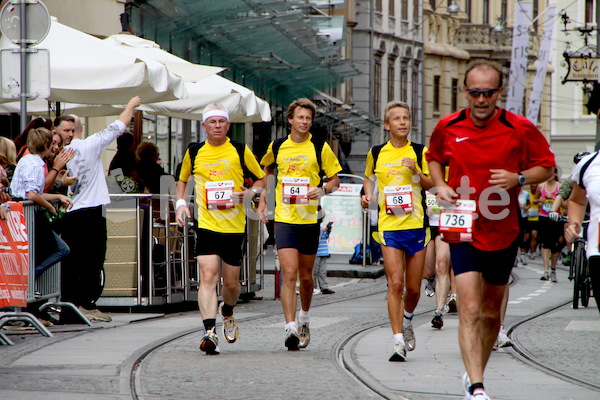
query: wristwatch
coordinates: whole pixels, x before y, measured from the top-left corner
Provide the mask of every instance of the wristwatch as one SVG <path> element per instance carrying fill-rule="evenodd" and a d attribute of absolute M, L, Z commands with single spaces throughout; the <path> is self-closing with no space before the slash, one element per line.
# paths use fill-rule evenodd
<path fill-rule="evenodd" d="M 526 177 L 520 172 L 519 171 L 517 181 L 519 186 L 522 186 L 526 184 Z"/>

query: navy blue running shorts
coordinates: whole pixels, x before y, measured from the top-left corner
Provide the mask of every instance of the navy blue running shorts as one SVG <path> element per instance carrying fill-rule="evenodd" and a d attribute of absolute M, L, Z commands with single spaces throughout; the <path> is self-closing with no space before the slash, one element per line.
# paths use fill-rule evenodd
<path fill-rule="evenodd" d="M 507 248 L 495 251 L 486 251 L 475 248 L 471 243 L 450 243 L 451 262 L 455 275 L 472 271 L 481 272 L 483 277 L 488 283 L 496 285 L 503 285 L 508 283 L 517 253 L 518 249 L 518 241 L 516 240 Z"/>
<path fill-rule="evenodd" d="M 280 222 L 275 222 L 275 242 L 278 250 L 285 248 L 296 248 L 301 254 L 310 255 L 316 254 L 318 246 L 320 230 L 318 223 L 312 224 L 291 224 Z"/>
<path fill-rule="evenodd" d="M 233 266 L 241 266 L 243 255 L 243 250 L 245 233 L 221 233 L 205 229 L 196 228 L 196 241 L 194 251 L 194 256 L 207 255 L 217 255 L 226 263 Z"/>
<path fill-rule="evenodd" d="M 419 228 L 421 229 L 416 229 L 392 231 L 383 231 L 382 235 L 383 237 L 383 245 L 405 251 L 406 256 L 411 256 L 424 249 L 429 241 L 430 237 L 429 228 Z"/>

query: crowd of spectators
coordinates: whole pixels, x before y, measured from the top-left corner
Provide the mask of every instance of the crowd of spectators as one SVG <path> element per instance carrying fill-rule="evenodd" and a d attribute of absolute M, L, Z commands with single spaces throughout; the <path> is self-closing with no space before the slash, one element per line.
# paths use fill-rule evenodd
<path fill-rule="evenodd" d="M 106 321 L 110 318 L 97 310 L 94 304 L 103 288 L 95 288 L 96 298 L 83 301 L 73 293 L 73 286 L 77 286 L 75 293 L 89 292 L 92 287 L 79 279 L 75 283 L 73 274 L 68 272 L 65 277 L 64 267 L 75 252 L 75 256 L 83 249 L 85 253 L 89 252 L 89 246 L 80 246 L 67 239 L 73 229 L 67 223 L 69 211 L 90 210 L 106 204 L 97 192 L 89 198 L 97 198 L 99 204 L 92 207 L 88 206 L 88 199 L 81 200 L 87 185 L 97 191 L 97 184 L 91 184 L 89 169 L 80 166 L 94 162 L 101 170 L 100 180 L 105 180 L 104 171 L 99 157 L 102 152 L 114 139 L 118 137 L 118 150 L 110 165 L 109 174 L 115 171 L 132 179 L 136 184 L 132 191 L 139 193 L 158 193 L 160 189 L 160 176 L 165 174 L 160 162 L 158 148 L 153 143 L 136 141 L 130 132 L 123 133 L 140 99 L 136 97 L 128 104 L 127 113 L 122 114 L 116 122 L 103 131 L 83 139 L 83 125 L 76 115 L 63 115 L 52 121 L 43 117 L 34 118 L 20 135 L 13 140 L 0 136 L 0 219 L 5 219 L 10 209 L 9 201 L 23 201 L 30 200 L 36 205 L 35 222 L 35 278 L 39 277 L 46 270 L 63 261 L 63 270 L 61 281 L 63 300 L 72 302 L 88 319 Z M 73 319 L 73 315 L 63 321 L 54 319 L 47 313 L 40 313 L 37 309 L 37 304 L 31 304 L 27 308 L 47 326 L 57 323 L 70 323 Z M 99 253 L 98 263 L 103 265 L 104 255 Z M 105 239 L 99 250 L 106 251 Z M 42 298 L 43 294 L 38 292 L 36 287 L 35 295 Z M 91 149 L 95 152 L 86 155 L 86 151 Z M 75 258 L 76 263 L 80 265 L 82 261 Z M 102 148 L 97 153 L 94 148 Z"/>

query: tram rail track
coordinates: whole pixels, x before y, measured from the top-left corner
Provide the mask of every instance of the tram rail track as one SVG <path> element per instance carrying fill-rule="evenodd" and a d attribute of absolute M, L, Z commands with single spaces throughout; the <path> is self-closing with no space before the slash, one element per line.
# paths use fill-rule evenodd
<path fill-rule="evenodd" d="M 513 346 L 507 349 L 512 356 L 529 365 L 539 370 L 566 381 L 583 387 L 592 390 L 600 392 L 600 385 L 590 382 L 568 373 L 546 365 L 537 357 L 528 351 L 518 338 L 518 329 L 523 325 L 572 303 L 571 299 L 563 303 L 553 306 L 535 313 L 520 320 L 511 325 L 508 330 Z"/>
<path fill-rule="evenodd" d="M 143 364 L 152 354 L 168 344 L 199 332 L 200 328 L 194 328 L 190 329 L 186 329 L 154 342 L 140 349 L 129 357 L 122 366 L 121 373 L 121 393 L 127 394 L 134 400 L 139 400 L 144 398 L 141 382 L 140 370 L 143 370 Z M 383 293 L 387 289 L 375 289 L 371 288 L 368 292 L 356 296 L 340 298 L 329 298 L 313 302 L 311 309 L 352 300 L 363 298 Z M 255 321 L 270 318 L 274 315 L 270 310 L 276 310 L 281 314 L 281 307 L 279 303 L 275 303 L 259 315 L 240 318 L 236 318 L 240 322 L 244 322 Z M 361 384 L 362 387 L 370 391 L 381 398 L 387 398 L 381 396 L 375 391 L 368 386 Z M 332 358 L 337 357 L 335 350 L 332 354 Z M 220 322 L 216 326 L 222 326 Z M 383 284 L 377 286 L 385 286 L 384 282 Z M 373 328 L 370 326 L 365 329 Z M 356 381 L 360 384 L 360 380 Z"/>
<path fill-rule="evenodd" d="M 370 330 L 384 327 L 388 322 L 384 322 L 364 326 L 346 335 L 337 342 L 331 352 L 331 358 L 338 369 L 346 373 L 361 387 L 375 398 L 409 400 L 411 392 L 393 390 L 388 388 L 357 364 L 356 360 L 353 355 L 354 348 L 361 336 L 367 334 Z M 570 303 L 570 300 L 542 310 L 526 317 L 510 325 L 508 332 L 513 342 L 513 347 L 505 349 L 511 356 L 536 369 L 576 385 L 595 391 L 600 392 L 600 386 L 594 383 L 544 364 L 541 360 L 531 353 L 527 349 L 519 339 L 519 328 L 525 324 L 554 311 Z M 140 399 L 144 398 L 141 382 L 141 373 L 144 363 L 153 353 L 169 343 L 193 334 L 198 334 L 199 328 L 184 330 L 155 342 L 141 349 L 130 357 L 123 366 L 121 379 L 127 382 L 127 390 L 132 399 Z M 379 294 L 385 292 L 385 286 L 356 296 L 345 296 L 341 298 L 320 298 L 318 303 L 313 303 L 313 308 L 354 300 Z M 274 303 L 258 315 L 238 319 L 242 322 L 256 321 L 273 317 L 274 312 L 280 312 L 279 303 Z M 418 312 L 417 315 L 431 314 L 433 308 Z M 438 395 L 439 398 L 456 398 L 456 394 Z M 425 393 L 418 393 L 421 397 Z"/>

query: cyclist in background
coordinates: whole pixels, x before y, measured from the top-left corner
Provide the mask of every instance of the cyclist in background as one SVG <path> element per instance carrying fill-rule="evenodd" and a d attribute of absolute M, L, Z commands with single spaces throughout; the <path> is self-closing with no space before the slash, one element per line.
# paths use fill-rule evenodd
<path fill-rule="evenodd" d="M 565 229 L 565 236 L 568 242 L 572 242 L 582 234 L 582 223 L 588 203 L 590 207 L 590 222 L 587 233 L 587 254 L 589 265 L 589 269 L 592 282 L 592 288 L 596 303 L 600 311 L 600 256 L 599 245 L 600 211 L 600 159 L 597 152 L 587 156 L 580 161 L 573 171 L 571 178 L 575 183 L 569 200 L 568 211 L 568 223 Z"/>
<path fill-rule="evenodd" d="M 560 210 L 563 205 L 569 198 L 573 189 L 574 181 L 569 177 L 562 181 L 557 195 L 552 206 L 552 210 L 549 214 L 550 219 L 556 222 L 559 221 L 560 215 L 561 215 Z M 574 164 L 576 165 L 586 156 L 591 153 L 583 151 L 576 154 L 573 159 Z"/>

